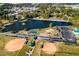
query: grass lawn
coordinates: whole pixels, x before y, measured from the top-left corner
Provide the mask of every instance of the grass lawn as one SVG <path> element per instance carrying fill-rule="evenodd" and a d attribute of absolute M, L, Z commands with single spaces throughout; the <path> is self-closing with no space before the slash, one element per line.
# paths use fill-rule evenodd
<path fill-rule="evenodd" d="M 10 37 L 6 36 L 7 37 L 1 36 L 0 37 L 0 56 L 6 55 L 5 56 L 17 54 L 15 53 L 17 52 L 13 52 L 13 53 L 5 51 L 4 48 L 5 44 L 10 40 L 14 39 L 14 37 Z"/>
<path fill-rule="evenodd" d="M 77 44 L 66 44 L 62 42 L 56 42 L 58 43 L 53 43 L 57 46 L 58 50 L 54 55 L 50 54 L 52 55 L 48 54 L 46 54 L 42 52 L 41 55 L 44 56 L 79 56 L 79 51 L 78 53 L 79 49 L 79 45 Z"/>
<path fill-rule="evenodd" d="M 60 44 L 57 44 L 58 49 L 59 49 L 57 53 L 54 55 L 59 56 L 79 56 L 79 51 L 78 53 L 79 49 L 79 45 L 77 44 L 72 44 L 68 45 L 67 43 L 67 45 L 63 43 L 62 44 L 58 43 Z"/>
<path fill-rule="evenodd" d="M 43 40 L 39 40 L 36 44 L 33 50 L 32 56 L 40 56 L 41 51 L 40 48 L 43 42 Z"/>
<path fill-rule="evenodd" d="M 79 49 L 79 45 L 77 44 L 68 43 L 66 44 L 63 42 L 56 42 L 58 43 L 53 43 L 57 46 L 58 50 L 54 55 L 52 54 L 47 54 L 43 52 L 40 52 L 40 56 L 79 56 L 79 51 L 78 53 Z M 39 44 L 43 42 L 41 41 L 39 41 L 35 47 L 32 55 L 35 56 L 39 56 L 39 51 L 38 51 L 40 48 L 41 44 Z"/>
<path fill-rule="evenodd" d="M 79 56 L 79 51 L 78 53 L 79 49 L 79 44 L 66 44 L 62 42 L 56 42 L 58 43 L 53 43 L 57 46 L 58 50 L 54 55 L 57 56 Z M 24 46 L 20 51 L 12 52 L 5 51 L 4 48 L 5 44 L 10 40 L 15 39 L 15 37 L 11 37 L 7 36 L 6 37 L 2 36 L 0 36 L 0 56 L 27 56 L 29 55 L 25 54 L 26 50 L 27 52 L 28 50 L 29 49 L 27 44 L 24 45 Z M 42 40 L 38 41 L 35 45 L 35 46 L 33 50 L 32 56 L 54 56 L 52 55 L 46 54 L 40 51 L 40 47 L 43 41 L 44 40 Z"/>
<path fill-rule="evenodd" d="M 4 47 L 6 43 L 10 40 L 15 39 L 15 37 L 11 37 L 7 36 L 6 37 L 4 36 L 0 36 L 0 56 L 22 56 L 26 55 L 25 52 L 26 50 L 27 52 L 28 46 L 25 44 L 23 48 L 24 49 L 19 50 L 21 51 L 11 52 L 5 51 Z"/>

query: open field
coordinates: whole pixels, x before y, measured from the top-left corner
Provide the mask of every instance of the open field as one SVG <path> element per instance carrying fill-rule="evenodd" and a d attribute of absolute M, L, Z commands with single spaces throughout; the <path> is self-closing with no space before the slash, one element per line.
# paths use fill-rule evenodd
<path fill-rule="evenodd" d="M 76 29 L 74 28 L 79 28 L 79 3 L 75 4 L 77 3 L 67 3 L 69 4 L 65 3 L 40 3 L 42 4 L 36 3 L 33 4 L 29 3 L 20 3 L 18 4 L 14 3 L 16 4 L 10 3 L 0 3 L 0 56 L 29 56 L 27 55 L 32 56 L 79 56 L 79 38 L 77 38 L 75 33 L 77 33 L 77 31 L 79 35 L 79 30 L 79 29 L 75 31 L 74 30 Z M 24 38 L 28 39 L 24 42 L 23 43 L 22 47 L 20 44 L 20 43 L 15 43 L 19 41 L 14 41 L 13 46 L 10 44 L 9 48 L 5 49 L 4 49 L 6 44 L 6 48 L 7 46 L 6 42 L 10 42 L 10 40 L 13 40 L 18 38 Z M 51 47 L 48 46 L 51 46 L 52 47 L 51 45 L 47 46 L 46 47 L 48 50 L 45 49 L 41 50 L 46 46 L 43 44 L 47 42 L 49 43 L 53 43 L 55 47 L 53 47 L 54 48 L 56 47 L 56 49 L 52 49 L 48 49 Z M 23 49 L 16 50 L 18 51 L 13 52 L 8 49 L 10 49 L 15 48 L 15 49 L 12 50 L 15 50 L 16 48 L 15 47 L 19 48 L 17 47 L 20 45 L 21 47 Z M 51 51 L 52 50 L 56 50 L 54 55 Z M 50 50 L 51 54 L 47 54 L 44 52 L 50 52 L 48 51 Z M 73 42 L 74 43 L 69 43 L 69 42 Z M 22 42 L 21 39 L 20 41 Z M 77 45 L 76 43 L 77 41 Z M 36 30 L 37 29 L 39 30 Z M 74 31 L 74 34 L 73 32 Z"/>
<path fill-rule="evenodd" d="M 58 43 L 53 43 L 57 46 L 58 50 L 54 55 L 57 56 L 78 56 L 79 54 L 78 50 L 79 52 L 79 45 L 77 44 L 66 44 L 62 42 L 56 42 Z M 5 44 L 10 40 L 15 39 L 15 37 L 11 37 L 5 36 L 7 37 L 1 36 L 0 37 L 0 56 L 27 56 L 29 55 L 25 54 L 26 50 L 27 52 L 28 50 L 29 49 L 27 44 L 24 45 L 24 46 L 20 51 L 12 52 L 5 51 L 4 48 Z M 32 56 L 33 55 L 34 56 L 38 56 L 39 54 L 37 50 L 38 50 L 42 42 L 43 41 L 38 41 L 38 42 L 35 46 L 33 50 Z M 54 56 L 52 55 L 46 54 L 42 52 L 40 52 L 40 56 Z M 37 53 L 38 53 L 38 54 L 37 55 Z"/>
<path fill-rule="evenodd" d="M 15 37 L 11 37 L 7 36 L 6 37 L 2 36 L 0 36 L 0 56 L 16 56 L 21 55 L 25 55 L 25 49 L 27 51 L 28 48 L 27 47 L 26 49 L 27 45 L 24 46 L 22 50 L 14 52 L 11 52 L 5 51 L 4 47 L 6 43 L 10 40 L 15 39 Z"/>

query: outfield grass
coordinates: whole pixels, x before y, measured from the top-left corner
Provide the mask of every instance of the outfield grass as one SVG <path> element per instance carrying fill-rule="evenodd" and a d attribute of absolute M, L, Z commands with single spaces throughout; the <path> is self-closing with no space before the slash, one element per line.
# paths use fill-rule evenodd
<path fill-rule="evenodd" d="M 5 36 L 7 37 L 3 36 L 0 36 L 0 56 L 6 55 L 5 56 L 11 55 L 15 55 L 17 53 L 15 52 L 10 53 L 12 52 L 9 52 L 5 51 L 4 47 L 6 43 L 10 40 L 15 39 L 15 37 L 11 37 Z"/>
<path fill-rule="evenodd" d="M 58 51 L 55 55 L 58 56 L 78 56 L 79 54 L 78 50 L 79 52 L 79 45 L 77 44 L 73 44 L 67 45 L 69 44 L 63 44 L 65 43 L 61 44 L 59 43 L 57 46 L 59 50 Z"/>
<path fill-rule="evenodd" d="M 56 42 L 58 43 L 53 43 L 57 46 L 58 50 L 54 55 L 55 56 L 79 56 L 79 51 L 78 53 L 79 49 L 79 44 L 66 44 L 62 42 Z M 6 37 L 2 36 L 0 36 L 0 56 L 28 56 L 28 55 L 24 53 L 29 50 L 29 47 L 26 43 L 24 46 L 20 51 L 12 52 L 5 51 L 4 48 L 5 44 L 10 40 L 15 39 L 15 37 L 11 37 L 7 36 Z M 40 41 L 38 41 L 37 45 L 36 43 L 34 48 L 33 51 L 32 56 L 40 56 L 38 55 L 43 56 L 54 56 L 51 54 L 52 55 L 48 54 L 44 54 L 46 53 L 40 51 L 40 47 L 43 42 L 41 39 Z"/>
<path fill-rule="evenodd" d="M 40 56 L 41 50 L 40 48 L 43 43 L 43 40 L 39 40 L 36 44 L 33 50 L 32 56 Z"/>

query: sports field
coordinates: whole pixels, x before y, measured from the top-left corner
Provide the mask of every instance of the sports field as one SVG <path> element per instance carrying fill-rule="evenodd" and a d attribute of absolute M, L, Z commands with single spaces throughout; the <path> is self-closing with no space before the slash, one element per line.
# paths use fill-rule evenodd
<path fill-rule="evenodd" d="M 52 43 L 55 44 L 58 50 L 54 55 L 52 54 L 47 54 L 43 52 L 40 51 L 38 54 L 38 49 L 40 49 L 40 46 L 43 41 L 39 41 L 35 46 L 33 50 L 32 56 L 70 56 L 74 55 L 75 56 L 79 55 L 79 51 L 78 53 L 79 49 L 79 45 L 77 44 L 68 43 L 60 42 Z M 25 44 L 21 50 L 15 52 L 11 52 L 5 51 L 4 47 L 6 43 L 10 40 L 15 39 L 15 37 L 11 37 L 5 36 L 7 37 L 1 36 L 0 37 L 0 56 L 28 56 L 25 52 L 29 50 L 27 49 L 29 49 L 27 44 Z"/>

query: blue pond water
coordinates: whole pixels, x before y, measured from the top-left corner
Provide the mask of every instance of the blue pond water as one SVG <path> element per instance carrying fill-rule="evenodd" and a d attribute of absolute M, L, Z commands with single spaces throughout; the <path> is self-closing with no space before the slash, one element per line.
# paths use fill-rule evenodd
<path fill-rule="evenodd" d="M 2 31 L 6 32 L 9 31 L 16 31 L 16 32 L 24 29 L 28 29 L 29 30 L 30 29 L 43 28 L 49 27 L 50 22 L 52 25 L 53 26 L 68 26 L 73 24 L 69 22 L 56 21 L 51 21 L 39 20 L 34 20 L 30 19 L 30 20 L 23 22 L 18 21 L 13 23 L 14 24 L 8 25 L 6 25 L 4 29 Z"/>
<path fill-rule="evenodd" d="M 30 20 L 22 22 L 20 21 L 15 22 L 12 24 L 4 26 L 6 27 L 1 31 L 6 32 L 11 31 L 15 32 L 13 31 L 17 32 L 24 29 L 29 29 L 27 30 L 40 28 L 45 28 L 49 27 L 50 23 L 52 26 L 62 26 L 64 27 L 62 28 L 61 29 L 60 31 L 58 27 L 59 33 L 60 32 L 64 35 L 61 37 L 63 37 L 65 42 L 66 41 L 69 42 L 67 41 L 72 42 L 76 42 L 76 38 L 75 37 L 71 32 L 67 31 L 68 29 L 63 26 L 69 26 L 72 25 L 73 25 L 73 24 L 69 22 L 57 21 L 52 21 L 38 20 L 34 20 L 30 19 Z M 57 41 L 61 41 L 63 39 L 57 38 L 52 38 L 52 42 L 53 40 Z M 29 32 L 36 33 L 35 31 L 31 31 Z M 35 44 L 33 43 L 32 43 L 33 45 Z"/>

